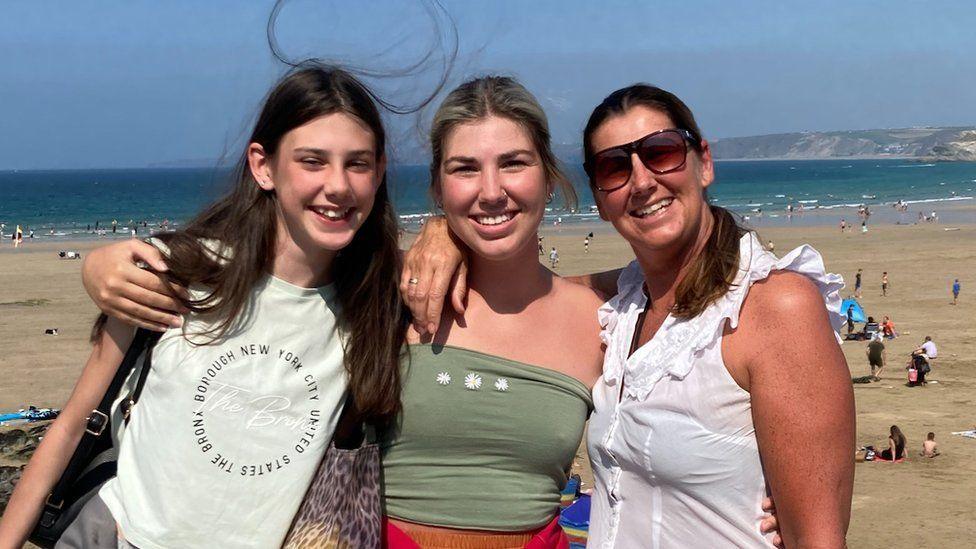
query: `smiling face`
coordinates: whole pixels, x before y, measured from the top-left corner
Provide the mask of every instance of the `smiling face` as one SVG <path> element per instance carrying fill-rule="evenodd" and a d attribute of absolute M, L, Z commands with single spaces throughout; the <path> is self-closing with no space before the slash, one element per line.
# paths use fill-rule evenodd
<path fill-rule="evenodd" d="M 595 191 L 597 206 L 603 219 L 611 222 L 619 233 L 634 247 L 635 251 L 646 250 L 656 253 L 663 252 L 676 253 L 695 243 L 700 236 L 704 216 L 709 215 L 704 193 L 714 178 L 713 166 L 707 142 L 702 141 L 703 153 L 698 153 L 689 145 L 685 164 L 680 170 L 658 176 L 645 167 L 635 153 L 631 155 L 632 171 L 629 182 L 621 188 L 608 192 Z M 673 121 L 661 111 L 638 105 L 621 114 L 606 119 L 592 134 L 592 150 L 598 152 L 633 141 L 657 131 L 676 128 Z"/>
<path fill-rule="evenodd" d="M 443 151 L 435 193 L 442 206 L 451 230 L 478 256 L 493 260 L 507 259 L 528 248 L 535 255 L 536 235 L 543 216 L 548 190 L 546 172 L 528 132 L 518 124 L 506 118 L 491 116 L 479 120 L 461 124 L 451 129 L 444 140 Z"/>
<path fill-rule="evenodd" d="M 252 142 L 248 152 L 252 172 L 261 188 L 275 192 L 278 217 L 278 253 L 296 252 L 306 257 L 332 256 L 350 243 L 372 209 L 376 192 L 385 168 L 385 160 L 377 152 L 373 132 L 358 118 L 342 113 L 334 113 L 319 117 L 288 132 L 282 139 L 273 157 L 267 156 L 261 145 Z"/>

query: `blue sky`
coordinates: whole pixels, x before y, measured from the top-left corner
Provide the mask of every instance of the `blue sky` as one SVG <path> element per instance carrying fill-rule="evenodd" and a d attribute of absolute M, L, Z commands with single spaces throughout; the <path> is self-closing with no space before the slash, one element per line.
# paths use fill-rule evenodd
<path fill-rule="evenodd" d="M 451 76 L 455 84 L 472 75 L 496 71 L 517 76 L 539 97 L 550 116 L 555 142 L 575 144 L 591 108 L 612 89 L 646 80 L 676 92 L 691 106 L 708 138 L 784 132 L 934 125 L 976 125 L 976 1 L 809 2 L 632 2 L 508 1 L 475 2 L 444 0 L 445 9 L 456 19 L 461 54 Z M 21 2 L 4 2 L 0 22 L 0 169 L 133 167 L 236 153 L 266 90 L 285 69 L 272 59 L 265 40 L 265 24 L 273 1 L 150 2 Z M 294 1 L 285 4 L 278 28 L 279 41 L 290 55 L 327 57 L 373 68 L 397 68 L 412 60 L 430 44 L 431 25 L 420 3 L 403 1 L 351 2 Z M 396 100 L 430 89 L 430 75 L 376 83 L 389 98 Z M 401 148 L 410 152 L 409 136 L 416 136 L 417 117 L 391 117 L 393 133 L 407 136 Z"/>

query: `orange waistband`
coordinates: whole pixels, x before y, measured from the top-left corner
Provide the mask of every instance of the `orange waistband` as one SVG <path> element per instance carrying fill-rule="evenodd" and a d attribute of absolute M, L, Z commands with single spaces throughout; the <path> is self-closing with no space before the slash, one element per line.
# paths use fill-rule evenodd
<path fill-rule="evenodd" d="M 396 525 L 391 522 L 386 523 L 388 539 L 396 536 L 389 536 L 390 529 L 394 529 L 405 535 L 418 546 L 427 549 L 523 549 L 536 535 L 537 531 L 509 533 L 466 531 L 433 528 L 401 521 L 396 521 Z M 389 547 L 393 549 L 397 545 L 390 542 Z"/>

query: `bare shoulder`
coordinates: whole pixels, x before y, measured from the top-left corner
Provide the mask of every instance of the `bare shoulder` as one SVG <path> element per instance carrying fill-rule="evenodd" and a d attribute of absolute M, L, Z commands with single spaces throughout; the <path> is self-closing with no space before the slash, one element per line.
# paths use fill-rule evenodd
<path fill-rule="evenodd" d="M 617 292 L 617 281 L 623 268 L 619 268 L 612 270 L 568 277 L 562 279 L 588 288 L 600 297 L 603 302 L 609 299 Z"/>
<path fill-rule="evenodd" d="M 604 301 L 594 290 L 589 287 L 566 281 L 556 277 L 553 283 L 553 291 L 547 313 L 547 323 L 553 330 L 554 341 L 559 341 L 550 351 L 553 356 L 562 355 L 560 370 L 580 380 L 590 388 L 602 373 L 603 351 L 597 311 Z"/>
<path fill-rule="evenodd" d="M 562 306 L 577 308 L 581 311 L 595 312 L 605 301 L 598 291 L 589 286 L 577 283 L 573 280 L 569 280 L 558 277 L 554 277 L 553 288 L 554 290 L 553 294 Z"/>
<path fill-rule="evenodd" d="M 775 332 L 779 329 L 790 329 L 791 326 L 820 319 L 827 320 L 826 311 L 823 296 L 814 282 L 804 275 L 790 271 L 773 271 L 768 277 L 753 284 L 743 305 L 740 315 L 740 326 L 747 329 L 751 327 L 758 328 L 765 332 Z"/>
<path fill-rule="evenodd" d="M 723 353 L 732 374 L 743 388 L 748 390 L 753 384 L 755 374 L 765 369 L 780 370 L 786 364 L 802 369 L 805 364 L 813 364 L 807 359 L 827 353 L 832 356 L 830 361 L 836 361 L 839 350 L 837 346 L 822 295 L 814 282 L 802 274 L 788 271 L 776 271 L 751 287 L 740 312 L 736 329 L 728 332 L 723 342 Z"/>

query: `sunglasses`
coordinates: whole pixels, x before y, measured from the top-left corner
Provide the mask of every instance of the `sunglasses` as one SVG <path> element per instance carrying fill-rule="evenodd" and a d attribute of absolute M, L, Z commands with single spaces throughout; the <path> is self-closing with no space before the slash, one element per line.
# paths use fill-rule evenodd
<path fill-rule="evenodd" d="M 630 180 L 632 173 L 631 155 L 636 153 L 645 167 L 655 174 L 659 175 L 673 172 L 682 168 L 686 162 L 688 142 L 696 143 L 694 136 L 686 129 L 667 129 L 652 133 L 632 142 L 606 149 L 595 154 L 584 162 L 584 168 L 595 188 L 604 192 L 610 192 L 625 186 Z"/>

